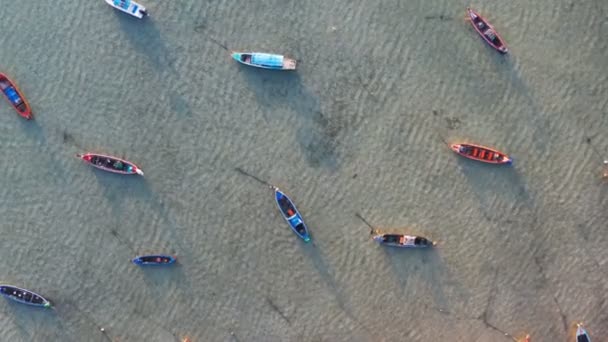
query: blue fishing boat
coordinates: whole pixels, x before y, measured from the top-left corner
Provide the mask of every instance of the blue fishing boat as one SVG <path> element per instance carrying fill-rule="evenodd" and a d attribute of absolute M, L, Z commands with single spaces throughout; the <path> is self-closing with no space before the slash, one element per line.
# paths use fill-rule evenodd
<path fill-rule="evenodd" d="M 134 1 L 128 0 L 105 0 L 107 4 L 121 11 L 129 14 L 140 19 L 144 17 L 149 15 L 145 7 Z"/>
<path fill-rule="evenodd" d="M 51 307 L 51 302 L 40 295 L 28 290 L 20 288 L 15 286 L 2 284 L 4 285 L 0 285 L 0 295 L 20 303 L 34 306 L 47 308 Z"/>
<path fill-rule="evenodd" d="M 148 265 L 169 265 L 175 263 L 176 259 L 175 257 L 168 255 L 147 255 L 143 256 L 139 256 L 133 259 L 132 261 L 134 264 L 143 266 Z"/>
<path fill-rule="evenodd" d="M 275 195 L 275 199 L 279 209 L 281 213 L 284 218 L 288 223 L 293 231 L 301 238 L 306 242 L 309 242 L 311 239 L 309 234 L 308 229 L 303 220 L 301 215 L 291 200 L 282 192 L 278 188 L 274 187 Z"/>
<path fill-rule="evenodd" d="M 285 57 L 282 55 L 264 53 L 250 52 L 252 53 L 244 52 L 232 52 L 232 58 L 241 63 L 250 66 L 267 69 L 276 70 L 296 70 L 296 60 L 289 58 Z"/>

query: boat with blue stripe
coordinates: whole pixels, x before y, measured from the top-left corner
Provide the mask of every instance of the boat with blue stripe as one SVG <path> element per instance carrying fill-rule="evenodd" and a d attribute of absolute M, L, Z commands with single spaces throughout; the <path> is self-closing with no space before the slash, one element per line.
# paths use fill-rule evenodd
<path fill-rule="evenodd" d="M 121 11 L 129 14 L 140 19 L 144 17 L 149 15 L 145 7 L 134 1 L 130 0 L 105 0 L 107 4 Z"/>
<path fill-rule="evenodd" d="M 276 187 L 274 187 L 275 195 L 275 199 L 279 209 L 282 215 L 296 235 L 298 236 L 306 242 L 309 242 L 311 239 L 307 226 L 305 224 L 301 215 L 290 198 L 281 191 Z"/>
<path fill-rule="evenodd" d="M 176 262 L 176 258 L 170 255 L 147 255 L 143 256 L 139 256 L 133 259 L 132 262 L 137 265 L 143 266 L 148 265 L 168 265 L 172 264 Z"/>
<path fill-rule="evenodd" d="M 266 69 L 275 70 L 296 70 L 296 60 L 294 59 L 288 58 L 282 55 L 256 52 L 232 52 L 232 58 L 240 63 L 250 66 Z"/>

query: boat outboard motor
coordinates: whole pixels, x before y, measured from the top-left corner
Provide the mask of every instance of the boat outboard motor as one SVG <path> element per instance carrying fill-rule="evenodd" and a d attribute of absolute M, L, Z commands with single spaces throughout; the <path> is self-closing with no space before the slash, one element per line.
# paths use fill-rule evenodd
<path fill-rule="evenodd" d="M 139 11 L 142 15 L 147 16 L 149 16 L 148 12 L 144 9 L 140 9 Z"/>

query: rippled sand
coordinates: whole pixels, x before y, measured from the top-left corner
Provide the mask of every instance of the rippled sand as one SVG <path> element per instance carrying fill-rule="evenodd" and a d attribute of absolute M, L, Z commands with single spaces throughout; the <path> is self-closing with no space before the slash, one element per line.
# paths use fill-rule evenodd
<path fill-rule="evenodd" d="M 530 333 L 535 341 L 567 341 L 575 321 L 584 321 L 594 341 L 608 337 L 608 260 L 606 228 L 608 182 L 600 180 L 603 159 L 608 159 L 608 2 L 602 0 L 514 2 L 491 0 L 475 3 L 440 1 L 142 1 L 152 15 L 144 21 L 133 19 L 98 1 L 74 2 L 4 2 L 0 8 L 4 20 L 0 69 L 12 76 L 31 102 L 37 121 L 25 123 L 4 100 L 0 100 L 0 143 L 4 152 L 0 180 L 1 281 L 35 290 L 57 303 L 54 311 L 43 311 L 0 300 L 0 341 L 177 341 L 188 335 L 194 341 L 502 341 Z M 280 217 L 269 188 L 235 171 L 236 166 L 283 189 L 293 198 L 313 233 L 313 244 L 300 242 Z M 358 213 L 376 227 L 426 236 L 441 241 L 435 251 L 410 251 L 382 248 L 369 240 L 369 228 L 354 214 Z M 296 73 L 280 73 L 249 69 L 232 62 L 226 49 L 278 52 L 299 59 Z M 515 158 L 513 167 L 496 167 L 458 158 L 443 142 L 464 140 L 496 147 Z M 124 157 L 142 167 L 147 177 L 123 177 L 94 170 L 73 157 L 81 151 L 96 151 Z M 467 4 L 475 8 L 493 24 L 509 45 L 511 53 L 503 57 L 487 46 L 464 19 Z M 171 268 L 138 268 L 129 262 L 134 255 L 159 252 L 177 254 L 180 264 Z"/>

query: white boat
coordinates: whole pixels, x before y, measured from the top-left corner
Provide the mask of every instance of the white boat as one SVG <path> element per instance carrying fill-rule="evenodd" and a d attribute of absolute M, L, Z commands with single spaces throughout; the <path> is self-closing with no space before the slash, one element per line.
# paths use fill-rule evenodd
<path fill-rule="evenodd" d="M 145 7 L 134 1 L 128 0 L 105 0 L 107 4 L 123 12 L 127 13 L 140 19 L 144 17 L 149 15 L 147 12 Z"/>
<path fill-rule="evenodd" d="M 288 58 L 281 55 L 264 53 L 250 52 L 232 52 L 231 56 L 238 62 L 246 65 L 265 69 L 278 70 L 295 70 L 297 63 L 295 59 Z"/>
<path fill-rule="evenodd" d="M 591 342 L 591 340 L 587 332 L 584 328 L 582 323 L 578 323 L 577 326 L 576 337 L 576 341 L 579 342 Z"/>

